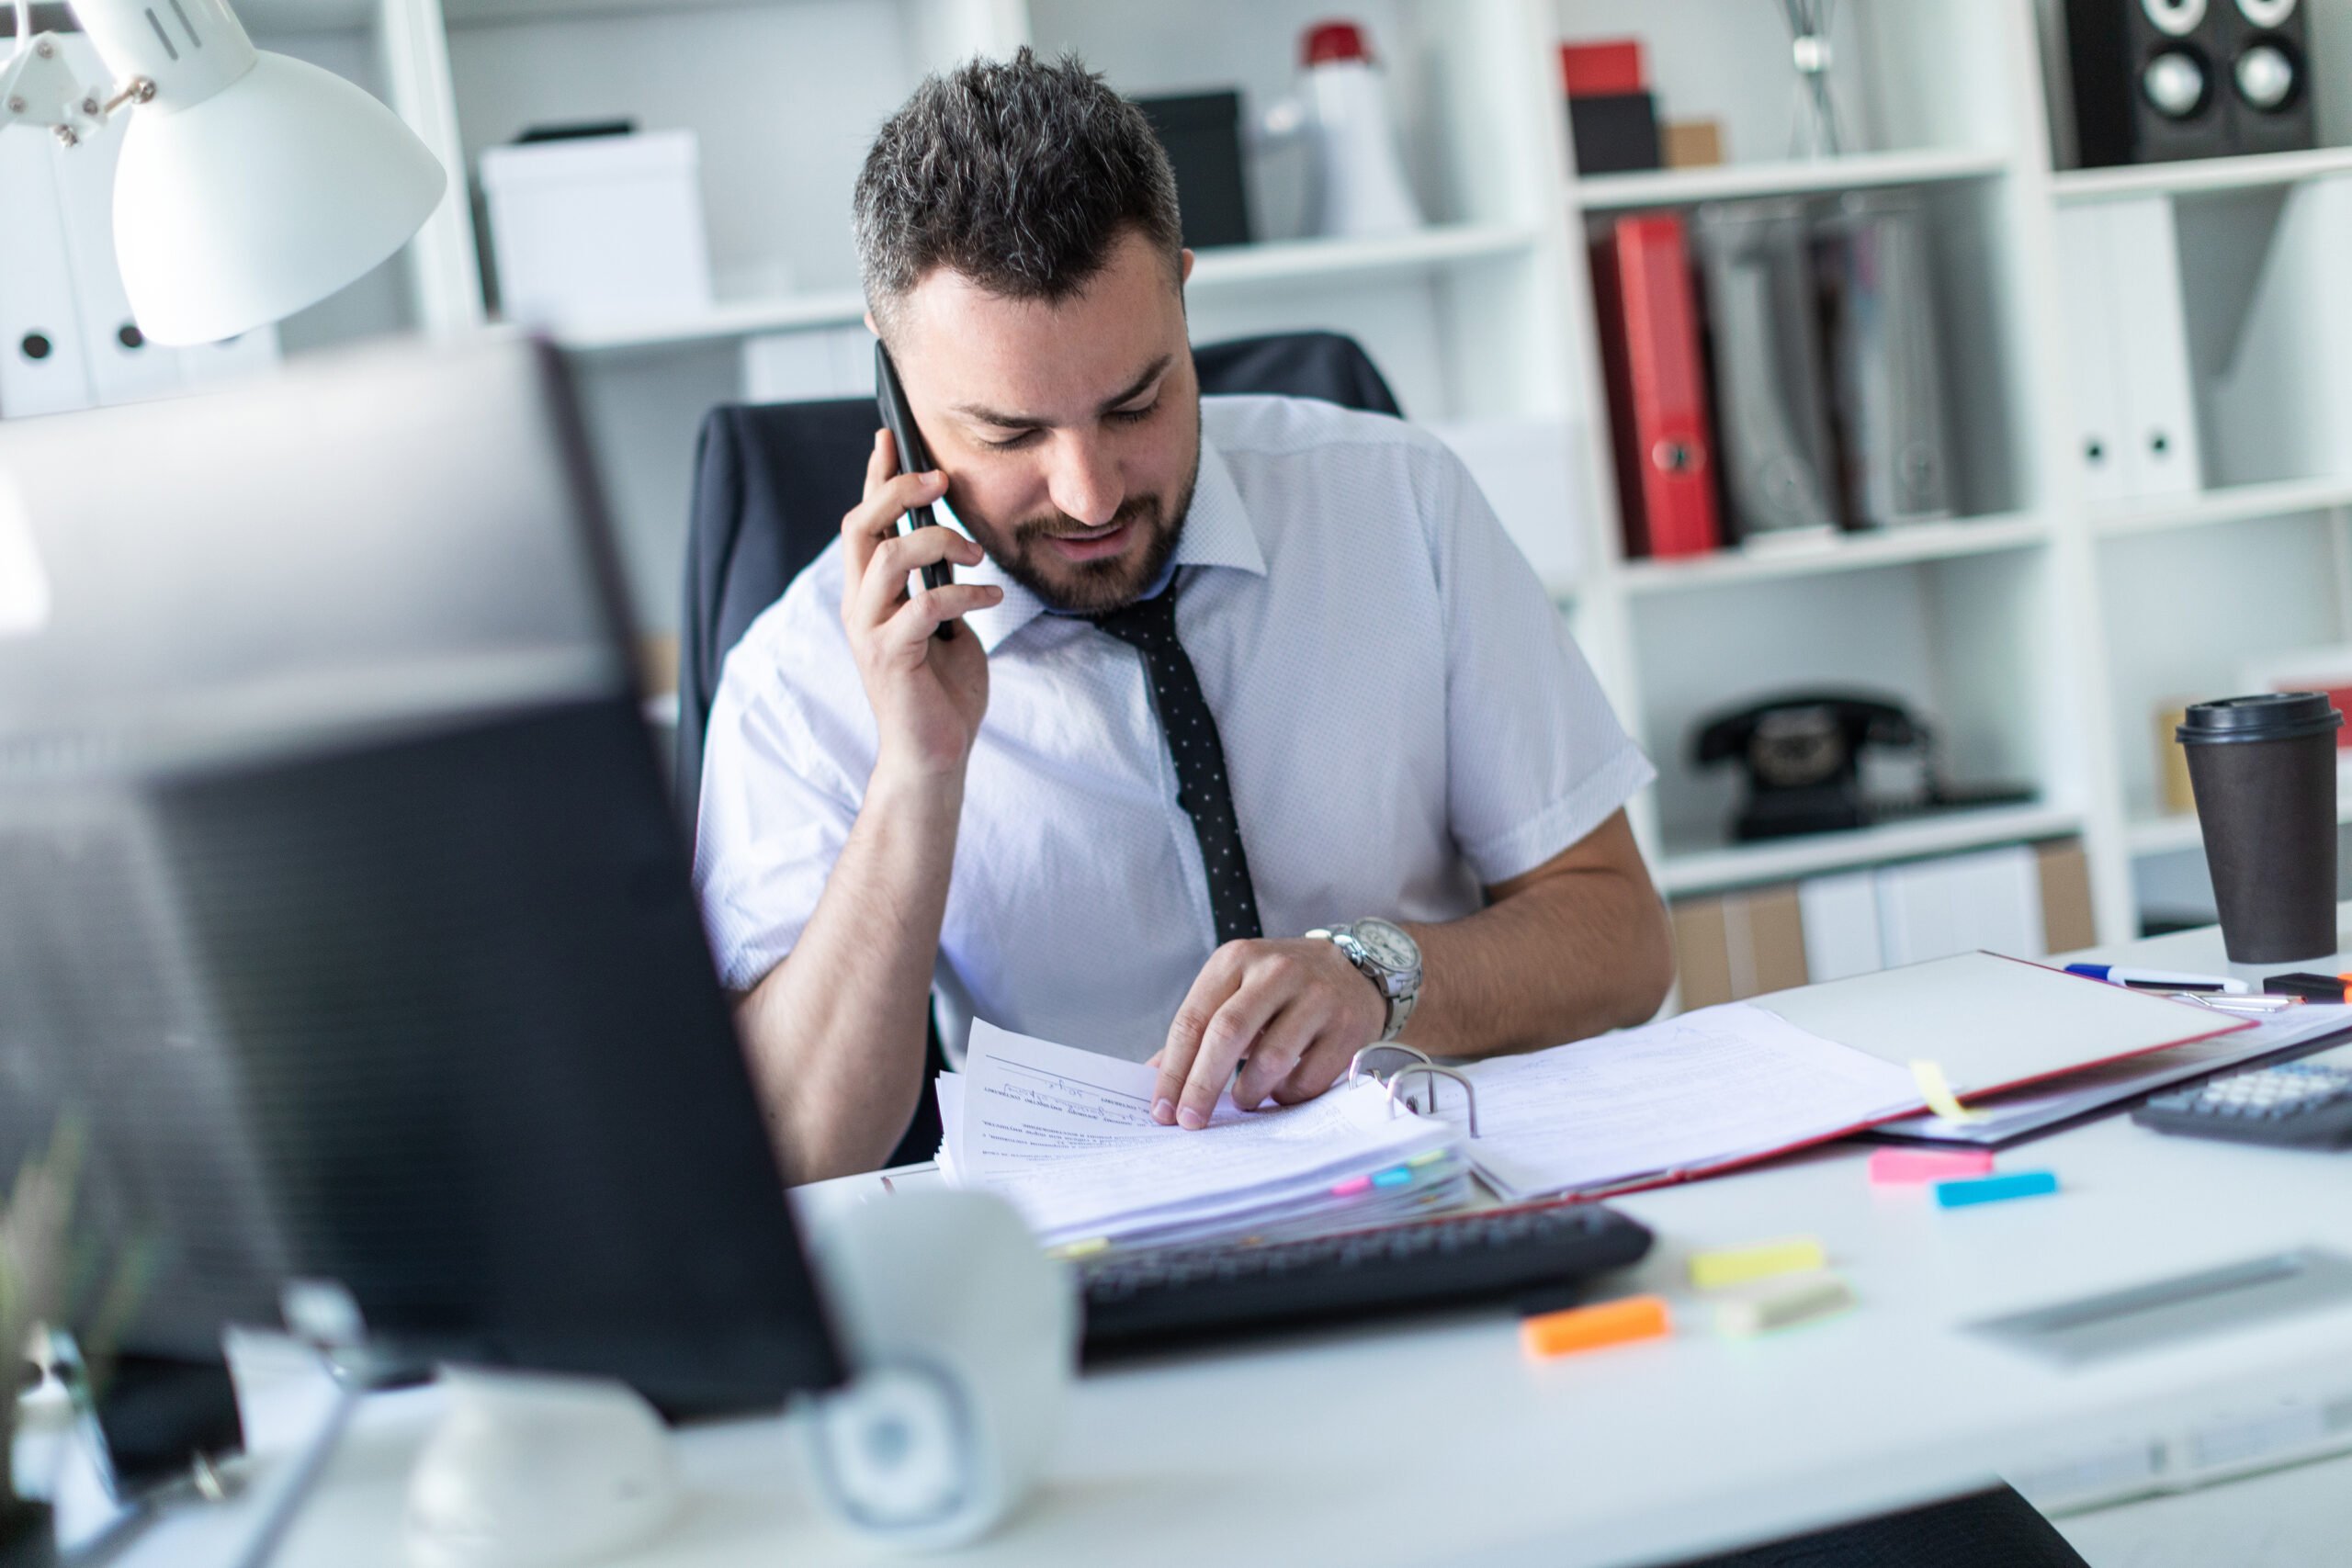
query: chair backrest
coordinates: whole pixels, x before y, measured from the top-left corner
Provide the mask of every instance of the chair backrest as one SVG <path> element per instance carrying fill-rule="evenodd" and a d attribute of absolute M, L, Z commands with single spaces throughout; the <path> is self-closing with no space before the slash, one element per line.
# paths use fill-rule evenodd
<path fill-rule="evenodd" d="M 698 799 L 706 727 L 724 658 L 750 626 L 839 533 L 841 518 L 857 502 L 878 416 L 872 399 L 720 407 L 707 415 L 699 438 L 680 641 L 677 776 L 680 809 L 691 822 Z M 1193 354 L 1204 393 L 1273 393 L 1319 398 L 1355 409 L 1396 415 L 1400 409 L 1371 359 L 1352 339 L 1333 333 L 1299 333 L 1198 345 Z"/>

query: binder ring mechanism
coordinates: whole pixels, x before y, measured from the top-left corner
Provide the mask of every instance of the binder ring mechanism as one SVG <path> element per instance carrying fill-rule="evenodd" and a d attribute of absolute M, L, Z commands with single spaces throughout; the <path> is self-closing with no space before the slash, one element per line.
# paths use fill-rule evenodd
<path fill-rule="evenodd" d="M 1351 1086 L 1363 1079 L 1383 1084 L 1392 1119 L 1400 1102 L 1399 1085 L 1414 1075 L 1424 1075 L 1429 1078 L 1427 1113 L 1436 1115 L 1439 1080 L 1451 1080 L 1460 1087 L 1466 1107 L 1468 1136 L 1476 1139 L 1478 1135 L 1475 1087 L 1464 1074 L 1436 1063 L 1425 1053 L 1406 1043 L 1376 1043 L 1359 1050 L 1351 1060 L 1345 1081 Z M 1391 1053 L 1412 1058 L 1385 1075 L 1367 1064 L 1367 1059 L 1382 1053 Z M 1400 1099 L 1405 1110 L 1419 1115 L 1426 1109 L 1419 1097 L 1408 1091 Z"/>

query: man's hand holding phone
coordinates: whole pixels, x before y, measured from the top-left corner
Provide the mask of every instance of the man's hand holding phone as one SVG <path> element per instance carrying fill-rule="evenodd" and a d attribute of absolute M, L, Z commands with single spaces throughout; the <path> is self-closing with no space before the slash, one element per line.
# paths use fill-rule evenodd
<path fill-rule="evenodd" d="M 987 708 L 988 660 L 976 637 L 934 637 L 942 624 L 1001 602 L 1002 591 L 991 584 L 951 583 L 909 595 L 910 573 L 945 562 L 976 568 L 984 558 L 979 545 L 946 526 L 921 527 L 900 536 L 898 522 L 908 511 L 940 501 L 947 488 L 944 475 L 935 470 L 900 474 L 895 442 L 888 431 L 878 431 L 869 459 L 863 501 L 842 523 L 845 558 L 842 617 L 879 733 L 878 770 L 885 765 L 932 773 L 960 773 Z"/>

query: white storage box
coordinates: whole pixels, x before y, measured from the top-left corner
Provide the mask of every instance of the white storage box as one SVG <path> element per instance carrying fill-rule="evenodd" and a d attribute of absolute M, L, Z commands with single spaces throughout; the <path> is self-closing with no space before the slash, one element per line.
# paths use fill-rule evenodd
<path fill-rule="evenodd" d="M 509 320 L 566 327 L 685 315 L 707 309 L 711 301 L 710 271 L 698 176 L 698 148 L 694 131 L 681 130 L 530 143 L 488 149 L 480 157 L 503 313 Z"/>
<path fill-rule="evenodd" d="M 876 396 L 875 338 L 863 325 L 804 330 L 747 337 L 741 350 L 742 400 L 759 404 Z"/>

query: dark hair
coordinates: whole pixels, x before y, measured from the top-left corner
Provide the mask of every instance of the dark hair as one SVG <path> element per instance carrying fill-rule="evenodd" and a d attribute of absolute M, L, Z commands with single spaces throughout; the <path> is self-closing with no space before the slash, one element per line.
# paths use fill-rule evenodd
<path fill-rule="evenodd" d="M 1075 295 L 1100 271 L 1123 231 L 1136 228 L 1168 258 L 1171 277 L 1179 276 L 1182 237 L 1175 177 L 1146 117 L 1072 53 L 1048 64 L 1024 46 L 1010 62 L 976 59 L 946 73 L 928 77 L 881 129 L 865 161 L 853 202 L 864 289 L 877 321 L 886 324 L 893 305 L 941 265 L 1004 298 L 1057 302 Z"/>

